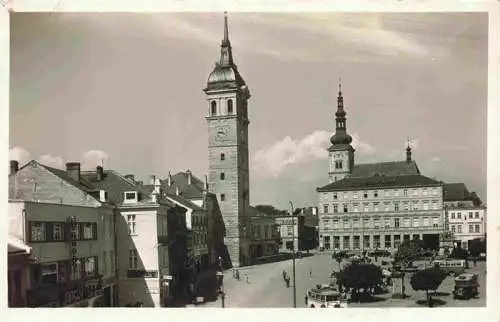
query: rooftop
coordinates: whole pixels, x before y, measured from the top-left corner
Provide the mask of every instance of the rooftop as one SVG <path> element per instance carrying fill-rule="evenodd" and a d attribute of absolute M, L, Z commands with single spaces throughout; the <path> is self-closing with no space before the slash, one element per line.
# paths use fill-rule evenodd
<path fill-rule="evenodd" d="M 355 164 L 352 172 L 350 176 L 354 178 L 365 177 L 371 177 L 377 175 L 394 176 L 413 175 L 417 175 L 421 174 L 415 161 L 394 161 L 392 162 L 366 163 L 364 164 Z"/>
<path fill-rule="evenodd" d="M 442 182 L 418 174 L 416 175 L 400 175 L 394 176 L 376 175 L 369 177 L 349 177 L 329 184 L 322 187 L 317 188 L 318 193 L 319 192 L 340 191 L 345 190 L 369 189 L 386 188 L 407 187 L 436 186 L 442 185 Z"/>

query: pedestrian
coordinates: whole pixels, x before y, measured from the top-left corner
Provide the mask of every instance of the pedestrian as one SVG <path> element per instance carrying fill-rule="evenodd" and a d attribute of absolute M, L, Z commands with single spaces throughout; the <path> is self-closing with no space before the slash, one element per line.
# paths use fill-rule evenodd
<path fill-rule="evenodd" d="M 312 277 L 312 270 L 310 268 L 309 273 L 310 277 Z"/>
<path fill-rule="evenodd" d="M 249 279 L 248 274 L 244 275 L 246 276 L 246 283 L 249 283 Z"/>
<path fill-rule="evenodd" d="M 235 276 L 238 281 L 240 280 L 240 277 L 239 270 L 236 269 Z"/>
<path fill-rule="evenodd" d="M 308 303 L 308 298 L 306 294 L 305 296 L 305 304 L 307 307 Z"/>
<path fill-rule="evenodd" d="M 474 256 L 473 263 L 474 267 L 478 266 L 477 265 L 477 260 Z"/>

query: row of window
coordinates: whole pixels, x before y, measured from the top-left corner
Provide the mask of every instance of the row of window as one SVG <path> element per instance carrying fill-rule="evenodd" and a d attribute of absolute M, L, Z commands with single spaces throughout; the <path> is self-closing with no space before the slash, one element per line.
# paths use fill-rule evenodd
<path fill-rule="evenodd" d="M 342 250 L 343 249 L 360 249 L 361 241 L 361 236 L 353 236 L 351 246 L 351 236 L 343 236 Z M 365 235 L 363 239 L 363 248 L 382 248 L 381 237 L 380 235 L 373 235 L 373 242 L 368 235 Z M 391 238 L 391 235 L 384 235 L 384 248 L 397 248 L 401 243 L 401 235 L 394 235 L 394 238 Z M 333 236 L 332 244 L 330 236 L 324 236 L 323 240 L 325 249 L 329 249 L 333 246 L 333 249 L 341 249 L 340 236 Z M 404 235 L 402 240 L 410 240 L 411 236 L 409 235 Z M 419 239 L 419 235 L 413 235 L 413 239 Z"/>
<path fill-rule="evenodd" d="M 476 218 L 474 219 L 479 219 L 479 213 L 478 211 L 474 212 L 470 211 L 468 213 L 468 218 L 471 219 Z M 461 212 L 457 212 L 455 215 L 455 212 L 450 212 L 450 215 L 451 219 L 460 219 L 462 218 L 462 214 Z M 464 215 L 464 219 L 465 219 L 467 215 L 465 212 Z"/>
<path fill-rule="evenodd" d="M 207 233 L 205 232 L 202 233 L 198 232 L 193 232 L 193 241 L 194 245 L 205 244 L 207 243 Z"/>
<path fill-rule="evenodd" d="M 440 188 L 424 188 L 404 189 L 384 190 L 380 192 L 377 190 L 371 191 L 367 191 L 337 192 L 333 192 L 332 195 L 334 200 L 342 199 L 347 200 L 351 197 L 351 199 L 366 198 L 364 199 L 371 197 L 376 198 L 380 196 L 390 197 L 393 196 L 417 196 L 421 195 L 425 196 L 432 195 L 437 196 Z M 341 161 L 337 161 L 335 165 L 338 166 L 342 166 Z M 326 200 L 329 193 L 324 193 L 323 196 Z M 341 162 L 338 165 L 337 162 Z"/>
<path fill-rule="evenodd" d="M 43 222 L 29 221 L 30 231 L 30 242 L 54 242 L 70 240 L 80 241 L 81 240 L 97 240 L 97 223 L 83 222 L 72 224 L 71 225 L 65 222 Z"/>
<path fill-rule="evenodd" d="M 98 273 L 98 259 L 97 255 L 92 257 L 82 258 L 77 258 L 75 261 L 71 260 L 57 261 L 59 262 L 31 265 L 31 270 L 30 270 L 32 285 L 38 286 L 45 285 L 52 285 L 61 283 L 65 283 L 71 280 L 77 280 L 88 277 L 95 277 Z"/>
<path fill-rule="evenodd" d="M 232 115 L 234 113 L 233 108 L 233 101 L 232 99 L 228 99 L 226 102 L 227 112 L 228 115 Z M 217 115 L 217 102 L 215 101 L 211 101 L 210 106 L 210 115 L 213 116 Z"/>
<path fill-rule="evenodd" d="M 193 226 L 202 226 L 207 227 L 208 225 L 208 217 L 203 215 L 193 215 L 192 217 L 193 223 L 192 221 Z"/>
<path fill-rule="evenodd" d="M 422 221 L 418 218 L 413 218 L 413 222 L 410 218 L 405 218 L 401 220 L 400 218 L 394 218 L 391 220 L 390 218 L 380 219 L 374 218 L 372 221 L 365 217 L 362 221 L 358 219 L 343 219 L 341 226 L 341 221 L 337 219 L 333 219 L 333 227 L 337 229 L 342 228 L 363 228 L 361 227 L 370 228 L 388 228 L 413 227 L 429 227 L 438 228 L 439 224 L 439 217 L 431 217 L 433 218 L 424 217 Z M 322 220 L 325 226 L 329 226 L 330 222 L 330 219 L 326 218 Z"/>
<path fill-rule="evenodd" d="M 391 207 L 390 202 L 384 202 L 383 205 L 379 202 L 369 203 L 363 203 L 363 207 L 362 209 L 358 203 L 348 204 L 333 204 L 331 208 L 329 204 L 323 204 L 323 213 L 330 213 L 330 209 L 334 213 L 342 212 L 346 213 L 350 211 L 351 212 L 362 212 L 359 210 L 363 209 L 363 212 L 367 212 L 392 211 L 398 211 L 402 210 L 407 211 L 411 210 L 415 211 L 422 210 L 429 210 L 431 201 L 426 200 L 422 202 L 422 208 L 418 202 L 409 203 L 408 201 L 402 203 L 402 208 L 398 202 L 394 202 Z M 437 210 L 439 209 L 439 204 L 438 200 L 432 200 L 432 209 Z"/>
<path fill-rule="evenodd" d="M 272 236 L 272 226 L 268 225 L 251 225 L 251 235 L 259 239 L 262 237 L 265 239 L 270 239 Z"/>
<path fill-rule="evenodd" d="M 480 225 L 478 224 L 469 224 L 468 227 L 468 232 L 471 233 L 480 233 Z M 450 225 L 450 228 L 452 232 L 462 233 L 462 225 Z"/>

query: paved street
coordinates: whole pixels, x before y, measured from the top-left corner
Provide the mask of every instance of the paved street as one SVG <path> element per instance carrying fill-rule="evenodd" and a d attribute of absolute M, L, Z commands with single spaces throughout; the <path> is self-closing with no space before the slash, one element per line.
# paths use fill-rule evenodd
<path fill-rule="evenodd" d="M 233 279 L 231 271 L 225 271 L 224 286 L 226 294 L 225 307 L 292 307 L 292 287 L 286 288 L 281 271 L 286 270 L 291 277 L 292 267 L 292 260 L 280 262 L 240 268 L 240 281 Z M 304 307 L 304 296 L 307 289 L 315 285 L 328 283 L 331 271 L 340 269 L 338 263 L 331 259 L 331 253 L 320 253 L 310 257 L 301 258 L 296 261 L 297 307 Z M 442 295 L 436 297 L 446 302 L 445 307 L 481 307 L 486 305 L 486 295 L 485 262 L 479 262 L 476 268 L 472 267 L 467 271 L 479 273 L 480 293 L 480 298 L 468 300 L 454 300 L 451 293 L 454 285 L 453 278 L 449 277 L 443 282 L 438 290 Z M 408 274 L 406 280 L 406 293 L 411 296 L 404 300 L 391 298 L 391 293 L 380 295 L 384 300 L 378 302 L 364 303 L 350 303 L 349 307 L 424 307 L 416 303 L 417 300 L 425 299 L 425 292 L 414 292 L 410 284 L 410 275 Z M 215 302 L 205 303 L 199 307 L 221 307 L 220 298 Z M 394 279 L 394 287 L 397 293 L 401 291 L 400 279 Z M 308 273 L 312 269 L 312 278 Z M 245 281 L 248 275 L 248 283 Z"/>

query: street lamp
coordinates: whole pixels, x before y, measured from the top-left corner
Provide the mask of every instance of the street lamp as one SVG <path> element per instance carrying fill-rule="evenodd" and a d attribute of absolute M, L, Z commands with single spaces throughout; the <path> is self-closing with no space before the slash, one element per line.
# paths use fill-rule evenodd
<path fill-rule="evenodd" d="M 293 239 L 293 244 L 292 248 L 293 250 L 292 261 L 293 265 L 292 263 L 293 287 L 293 307 L 296 308 L 296 286 L 295 267 L 295 259 L 296 255 L 295 250 L 295 226 L 294 207 L 292 201 L 289 201 L 291 208 L 292 212 L 291 213 L 292 217 L 293 233 L 292 237 Z"/>
<path fill-rule="evenodd" d="M 223 281 L 224 275 L 222 265 L 222 259 L 220 255 L 218 258 L 218 261 L 219 271 L 216 272 L 219 288 L 218 292 L 221 297 L 221 307 L 224 308 L 225 306 L 225 295 L 223 287 Z"/>
<path fill-rule="evenodd" d="M 224 308 L 225 306 L 225 294 L 223 290 L 223 279 L 224 275 L 222 271 L 218 271 L 216 274 L 217 276 L 219 287 L 219 288 L 218 292 L 221 297 L 221 307 Z"/>

